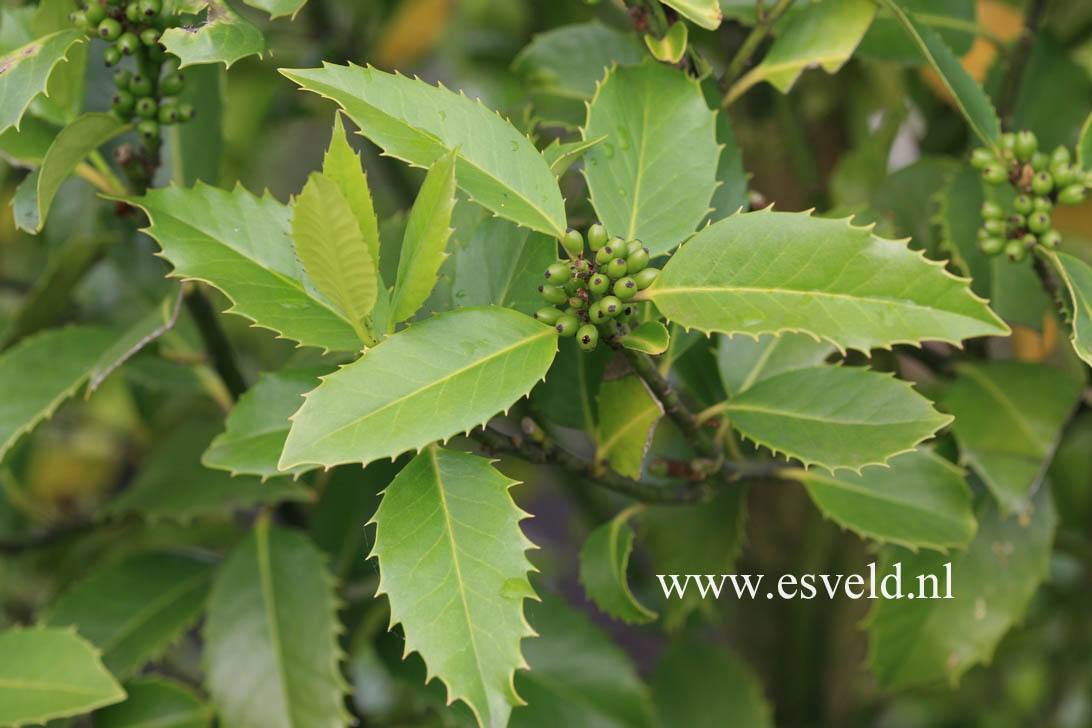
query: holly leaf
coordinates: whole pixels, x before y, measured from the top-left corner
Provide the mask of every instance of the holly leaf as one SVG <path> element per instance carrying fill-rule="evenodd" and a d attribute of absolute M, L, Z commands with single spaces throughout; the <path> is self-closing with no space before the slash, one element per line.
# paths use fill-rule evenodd
<path fill-rule="evenodd" d="M 633 544 L 634 533 L 627 521 L 641 506 L 626 509 L 607 522 L 599 526 L 590 533 L 580 553 L 579 562 L 579 578 L 587 596 L 603 612 L 628 624 L 643 624 L 654 620 L 658 616 L 636 600 L 629 587 L 626 573 Z"/>
<path fill-rule="evenodd" d="M 952 262 L 961 272 L 969 277 L 972 290 L 978 295 L 987 296 L 991 290 L 991 259 L 978 249 L 976 231 L 981 227 L 982 219 L 979 211 L 985 198 L 980 172 L 969 164 L 962 166 L 948 178 L 948 182 L 933 196 L 937 211 L 933 221 L 939 231 L 939 249 L 950 257 Z"/>
<path fill-rule="evenodd" d="M 244 4 L 264 11 L 270 14 L 270 19 L 275 19 L 279 17 L 289 16 L 294 20 L 300 9 L 306 4 L 307 0 L 243 0 Z"/>
<path fill-rule="evenodd" d="M 323 175 L 336 183 L 358 221 L 362 239 L 366 244 L 372 260 L 378 270 L 381 249 L 378 223 L 373 202 L 359 155 L 349 146 L 340 113 L 336 115 L 330 144 L 324 158 Z"/>
<path fill-rule="evenodd" d="M 0 156 L 14 166 L 35 167 L 40 165 L 60 130 L 35 116 L 30 116 L 23 119 L 18 130 L 13 126 L 0 134 Z"/>
<path fill-rule="evenodd" d="M 667 328 L 658 321 L 646 321 L 622 338 L 621 344 L 626 348 L 646 353 L 652 355 L 658 355 L 667 350 L 670 340 Z"/>
<path fill-rule="evenodd" d="M 94 647 L 71 629 L 39 627 L 17 628 L 0 632 L 0 725 L 15 726 L 44 723 L 51 719 L 77 715 L 124 700 L 126 693 L 103 666 Z"/>
<path fill-rule="evenodd" d="M 866 465 L 885 464 L 892 456 L 911 450 L 953 419 L 940 413 L 908 384 L 885 374 L 856 367 L 814 367 L 786 372 L 761 381 L 719 406 L 741 434 L 773 451 L 809 464 L 818 464 L 831 471 L 844 468 L 858 472 Z"/>
<path fill-rule="evenodd" d="M 714 210 L 710 217 L 711 221 L 715 222 L 731 215 L 749 206 L 747 189 L 749 176 L 744 169 L 742 152 L 736 138 L 730 118 L 725 113 L 717 114 L 716 127 L 716 139 L 721 148 L 717 167 L 716 178 L 718 183 L 711 202 Z"/>
<path fill-rule="evenodd" d="M 189 190 L 176 187 L 149 190 L 143 197 L 121 199 L 144 210 L 152 224 L 143 231 L 158 241 L 164 258 L 174 266 L 170 277 L 205 281 L 222 291 L 234 304 L 227 312 L 239 314 L 295 342 L 328 350 L 357 351 L 363 346 L 350 321 L 320 296 L 295 255 L 291 240 L 291 209 L 267 195 L 258 198 L 239 186 L 230 192 L 199 183 Z"/>
<path fill-rule="evenodd" d="M 724 716 L 732 716 L 733 725 L 749 728 L 770 728 L 774 725 L 771 706 L 764 696 L 761 683 L 746 662 L 725 648 L 691 636 L 671 641 L 659 660 L 651 681 L 655 703 L 666 726 L 685 726 L 689 728 L 718 728 L 723 725 Z"/>
<path fill-rule="evenodd" d="M 1092 367 L 1092 267 L 1079 258 L 1063 252 L 1051 251 L 1048 256 L 1065 285 L 1071 299 L 1072 313 L 1072 325 L 1071 343 L 1078 356 L 1088 365 Z"/>
<path fill-rule="evenodd" d="M 830 475 L 814 470 L 784 470 L 781 475 L 801 481 L 817 506 L 826 517 L 864 537 L 916 549 L 922 547 L 945 551 L 950 548 L 963 548 L 969 543 L 976 529 L 970 493 L 962 470 L 927 449 L 920 448 L 891 458 L 888 468 L 869 467 L 858 474 L 844 472 Z"/>
<path fill-rule="evenodd" d="M 593 352 L 584 352 L 579 349 L 574 339 L 560 339 L 558 353 L 544 381 L 534 387 L 530 398 L 532 407 L 548 421 L 567 427 L 581 429 L 588 433 L 595 433 L 598 415 L 598 396 L 606 365 L 614 353 L 607 347 L 599 347 Z"/>
<path fill-rule="evenodd" d="M 148 661 L 157 657 L 186 629 L 194 623 L 204 608 L 214 567 L 208 560 L 173 554 L 145 553 L 109 564 L 95 571 L 60 597 L 51 607 L 44 619 L 45 624 L 58 627 L 71 625 L 101 650 L 103 662 L 112 673 L 123 678 L 135 673 Z"/>
<path fill-rule="evenodd" d="M 958 378 L 950 385 L 941 398 L 942 407 L 956 418 L 951 428 L 959 445 L 961 460 L 976 471 L 999 502 L 1003 513 L 1018 511 L 1041 484 L 1065 424 L 1080 398 L 1082 383 L 1049 366 L 1015 361 L 1000 361 L 988 363 L 960 366 Z"/>
<path fill-rule="evenodd" d="M 21 121 L 26 110 L 38 95 L 46 92 L 48 81 L 55 67 L 64 60 L 73 46 L 84 41 L 86 37 L 83 30 L 75 29 L 58 31 L 32 41 L 3 55 L 0 59 L 0 133 L 12 127 L 19 131 Z"/>
<path fill-rule="evenodd" d="M 98 711 L 94 714 L 94 725 L 98 728 L 201 728 L 208 728 L 212 718 L 211 710 L 193 691 L 181 683 L 161 678 L 143 678 L 124 683 L 124 688 L 128 696 L 125 701 Z"/>
<path fill-rule="evenodd" d="M 766 335 L 756 338 L 744 336 L 718 337 L 716 350 L 719 374 L 726 393 L 730 396 L 743 392 L 756 383 L 785 372 L 820 366 L 836 349 L 828 342 L 818 341 L 805 334 L 786 333 L 778 336 Z"/>
<path fill-rule="evenodd" d="M 664 63 L 671 64 L 678 64 L 687 50 L 689 27 L 686 23 L 676 22 L 670 25 L 668 30 L 662 38 L 657 38 L 653 35 L 648 33 L 644 34 L 644 41 L 654 58 Z"/>
<path fill-rule="evenodd" d="M 1079 139 L 1076 147 L 1077 157 L 1076 161 L 1079 166 L 1086 167 L 1092 165 L 1092 113 L 1090 113 L 1083 124 L 1079 135 Z"/>
<path fill-rule="evenodd" d="M 720 24 L 723 18 L 718 0 L 662 0 L 663 4 L 668 6 L 675 10 L 681 15 L 697 25 L 708 30 L 715 30 Z"/>
<path fill-rule="evenodd" d="M 582 135 L 585 140 L 607 136 L 606 140 L 585 152 L 585 174 L 593 207 L 610 234 L 642 241 L 653 256 L 667 252 L 689 237 L 710 211 L 710 203 L 715 189 L 719 151 L 715 129 L 716 114 L 707 107 L 698 83 L 676 69 L 650 61 L 638 67 L 616 67 L 609 71 L 590 103 Z"/>
<path fill-rule="evenodd" d="M 203 8 L 203 15 L 195 26 L 169 28 L 161 34 L 160 41 L 167 51 L 181 59 L 180 67 L 198 64 L 223 63 L 227 69 L 236 61 L 251 55 L 263 56 L 266 50 L 266 42 L 261 31 L 236 13 L 224 0 L 201 0 L 199 7 Z"/>
<path fill-rule="evenodd" d="M 946 679 L 953 687 L 971 666 L 988 662 L 1004 634 L 1023 617 L 1028 604 L 1046 574 L 1057 519 L 1048 488 L 1041 488 L 1023 513 L 1004 519 L 991 499 L 984 499 L 977 513 L 978 533 L 964 553 L 946 556 L 933 551 L 907 552 L 893 548 L 887 560 L 901 564 L 900 592 L 942 598 L 880 599 L 868 619 L 870 642 L 869 665 L 884 688 L 896 690 Z M 950 563 L 951 599 L 946 589 L 946 563 Z M 938 588 L 934 590 L 930 575 L 936 576 Z M 894 575 L 893 567 L 888 567 L 883 576 Z"/>
<path fill-rule="evenodd" d="M 433 445 L 412 460 L 387 487 L 373 521 L 377 527 L 372 555 L 378 559 L 381 580 L 376 594 L 386 594 L 391 604 L 391 626 L 401 624 L 405 634 L 405 655 L 418 651 L 428 667 L 426 682 L 437 676 L 447 687 L 448 701 L 461 700 L 469 706 L 481 726 L 505 726 L 512 707 L 522 703 L 513 686 L 514 671 L 528 667 L 520 651 L 520 640 L 534 634 L 523 615 L 523 599 L 536 597 L 526 577 L 533 568 L 524 553 L 535 546 L 523 534 L 518 523 L 529 515 L 514 504 L 508 491 L 515 482 L 495 471 L 488 460 L 469 454 L 445 450 Z M 428 589 L 421 589 L 423 575 L 428 575 Z"/>
<path fill-rule="evenodd" d="M 305 403 L 295 415 L 279 465 L 282 471 L 311 463 L 329 467 L 343 463 L 368 463 L 379 458 L 392 457 L 478 426 L 522 397 L 544 376 L 557 350 L 556 331 L 521 313 L 498 307 L 462 309 L 432 317 L 391 336 L 359 360 L 324 378 L 321 385 L 306 396 Z"/>
<path fill-rule="evenodd" d="M 398 274 L 392 294 L 388 331 L 393 331 L 396 323 L 409 319 L 428 298 L 436 282 L 437 273 L 448 255 L 445 251 L 448 240 L 452 232 L 451 217 L 455 202 L 455 172 L 458 149 L 454 149 L 438 159 L 429 170 L 408 217 L 399 260 Z"/>
<path fill-rule="evenodd" d="M 541 151 L 543 155 L 555 175 L 559 177 L 574 163 L 582 158 L 587 150 L 606 139 L 605 135 L 596 139 L 588 140 L 581 140 L 562 144 L 559 138 L 555 138 L 553 142 Z"/>
<path fill-rule="evenodd" d="M 957 343 L 967 337 L 1008 334 L 1009 328 L 961 280 L 945 272 L 941 263 L 932 262 L 898 242 L 878 238 L 867 228 L 854 227 L 845 220 L 816 218 L 804 213 L 779 213 L 768 209 L 738 214 L 711 225 L 688 241 L 667 263 L 657 281 L 636 298 L 652 301 L 670 321 L 706 332 L 759 334 L 801 331 L 829 341 L 841 350 L 852 348 L 860 350 L 933 340 Z"/>
<path fill-rule="evenodd" d="M 206 683 L 223 723 L 240 728 L 291 726 L 295 728 L 328 728 L 350 724 L 343 703 L 346 687 L 338 666 L 342 654 L 336 640 L 340 630 L 334 580 L 327 571 L 324 556 L 301 532 L 271 525 L 267 516 L 258 519 L 249 536 L 231 553 L 218 572 L 212 590 L 204 632 Z"/>
<path fill-rule="evenodd" d="M 540 153 L 517 129 L 494 112 L 462 95 L 396 74 L 387 74 L 372 67 L 326 65 L 320 69 L 281 69 L 281 73 L 308 90 L 334 100 L 360 128 L 361 132 L 389 154 L 416 167 L 430 167 L 442 156 L 456 150 L 456 183 L 472 200 L 500 216 L 527 227 L 560 238 L 566 230 L 565 208 L 556 179 Z"/>
<path fill-rule="evenodd" d="M 663 407 L 659 401 L 648 389 L 640 377 L 631 374 L 620 378 L 605 381 L 600 385 L 598 401 L 599 420 L 597 430 L 597 448 L 595 458 L 597 462 L 606 462 L 619 474 L 635 479 L 640 479 L 643 461 L 651 441 L 654 426 L 663 414 Z"/>
<path fill-rule="evenodd" d="M 299 409 L 304 395 L 318 386 L 320 377 L 330 371 L 326 366 L 321 368 L 291 369 L 262 374 L 257 383 L 242 395 L 226 419 L 224 432 L 216 436 L 202 456 L 201 461 L 206 467 L 229 471 L 233 475 L 251 475 L 261 477 L 263 481 L 271 477 L 284 474 L 277 466 L 291 423 L 289 417 Z M 286 471 L 295 477 L 314 468 L 306 466 L 300 466 Z"/>

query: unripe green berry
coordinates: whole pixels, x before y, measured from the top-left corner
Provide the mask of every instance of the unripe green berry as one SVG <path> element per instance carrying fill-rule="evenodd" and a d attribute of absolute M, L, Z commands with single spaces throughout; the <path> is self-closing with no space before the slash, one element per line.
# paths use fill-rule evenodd
<path fill-rule="evenodd" d="M 164 76 L 160 83 L 160 88 L 164 94 L 173 96 L 181 93 L 184 87 L 184 76 L 178 72 L 173 72 Z"/>
<path fill-rule="evenodd" d="M 99 23 L 97 28 L 99 36 L 106 41 L 113 41 L 119 38 L 122 34 L 122 26 L 118 21 L 112 18 L 106 18 Z"/>
<path fill-rule="evenodd" d="M 568 299 L 568 308 L 574 311 L 580 311 L 586 308 L 587 304 L 586 300 L 579 296 L 573 296 Z"/>
<path fill-rule="evenodd" d="M 1050 198 L 1045 196 L 1038 196 L 1033 199 L 1033 211 L 1036 212 L 1042 211 L 1043 212 L 1048 212 L 1052 211 L 1054 204 Z"/>
<path fill-rule="evenodd" d="M 584 240 L 580 232 L 570 227 L 560 241 L 563 247 L 571 258 L 576 258 L 582 255 L 584 248 Z"/>
<path fill-rule="evenodd" d="M 106 9 L 95 0 L 93 0 L 83 9 L 88 23 L 96 26 L 104 20 L 107 16 Z"/>
<path fill-rule="evenodd" d="M 601 273 L 596 273 L 588 280 L 588 289 L 595 295 L 602 295 L 606 294 L 610 286 L 610 279 L 605 275 Z"/>
<path fill-rule="evenodd" d="M 135 34 L 131 32 L 125 32 L 117 40 L 116 46 L 123 55 L 132 55 L 142 44 L 139 37 Z"/>
<path fill-rule="evenodd" d="M 143 45 L 148 46 L 152 46 L 158 43 L 160 36 L 160 31 L 154 28 L 147 28 L 140 33 L 140 39 Z"/>
<path fill-rule="evenodd" d="M 118 64 L 122 58 L 120 51 L 114 46 L 110 46 L 104 50 L 103 59 L 105 66 L 112 67 Z"/>
<path fill-rule="evenodd" d="M 1008 132 L 1001 135 L 1000 143 L 1003 150 L 1015 150 L 1016 146 L 1016 134 L 1012 132 Z"/>
<path fill-rule="evenodd" d="M 1019 213 L 1012 213 L 1007 219 L 1007 225 L 1009 230 L 1018 230 L 1026 227 L 1026 216 Z"/>
<path fill-rule="evenodd" d="M 981 216 L 985 219 L 999 219 L 1005 217 L 1005 212 L 1003 207 L 995 202 L 989 201 L 983 203 L 980 209 Z"/>
<path fill-rule="evenodd" d="M 1083 181 L 1083 170 L 1071 164 L 1054 165 L 1051 169 L 1051 173 L 1054 179 L 1055 186 L 1059 189 L 1063 189 L 1069 185 L 1079 183 Z"/>
<path fill-rule="evenodd" d="M 580 325 L 579 320 L 574 314 L 563 314 L 557 320 L 555 327 L 559 335 L 563 337 L 567 337 L 574 336 Z"/>
<path fill-rule="evenodd" d="M 1014 211 L 1020 214 L 1026 215 L 1032 212 L 1034 208 L 1032 198 L 1024 193 L 1015 198 L 1012 205 Z M 1000 205 L 996 206 L 1000 209 Z"/>
<path fill-rule="evenodd" d="M 617 251 L 613 244 L 608 244 L 599 249 L 596 253 L 596 263 L 601 266 L 606 265 L 617 256 Z"/>
<path fill-rule="evenodd" d="M 660 274 L 660 269 L 649 267 L 641 271 L 634 276 L 634 280 L 636 281 L 639 290 L 643 290 L 652 285 Z"/>
<path fill-rule="evenodd" d="M 1058 195 L 1058 202 L 1062 204 L 1073 205 L 1077 205 L 1084 201 L 1086 194 L 1085 188 L 1083 184 L 1078 183 L 1069 185 L 1062 189 Z"/>
<path fill-rule="evenodd" d="M 572 272 L 569 265 L 559 262 L 549 265 L 543 276 L 554 285 L 561 285 L 568 281 L 572 278 Z"/>
<path fill-rule="evenodd" d="M 549 284 L 538 286 L 538 289 L 544 299 L 549 303 L 557 305 L 563 304 L 568 301 L 568 297 L 562 288 Z"/>
<path fill-rule="evenodd" d="M 626 276 L 615 282 L 613 286 L 613 294 L 622 301 L 627 301 L 633 297 L 639 290 L 636 282 L 632 277 Z"/>
<path fill-rule="evenodd" d="M 1031 189 L 1035 194 L 1040 196 L 1049 194 L 1054 189 L 1054 181 L 1052 175 L 1048 172 L 1044 170 L 1036 173 L 1032 178 L 1031 183 Z"/>
<path fill-rule="evenodd" d="M 138 124 L 136 128 L 137 133 L 144 139 L 149 142 L 153 142 L 159 138 L 159 125 L 156 121 L 149 119 L 145 119 Z"/>
<path fill-rule="evenodd" d="M 140 14 L 146 18 L 151 18 L 159 14 L 162 8 L 161 0 L 140 0 L 139 5 Z"/>
<path fill-rule="evenodd" d="M 980 226 L 976 231 L 976 239 L 980 241 L 985 239 L 991 236 L 989 232 L 985 229 Z"/>
<path fill-rule="evenodd" d="M 555 325 L 562 314 L 560 310 L 552 306 L 548 306 L 542 308 L 535 312 L 534 317 L 537 320 L 548 325 Z"/>
<path fill-rule="evenodd" d="M 155 100 L 151 97 L 145 96 L 137 100 L 135 106 L 135 111 L 138 116 L 147 119 L 151 119 L 157 116 L 158 110 L 158 106 Z"/>
<path fill-rule="evenodd" d="M 599 223 L 595 223 L 588 229 L 587 238 L 589 246 L 592 251 L 597 251 L 607 244 L 609 238 L 605 227 Z"/>
<path fill-rule="evenodd" d="M 1005 240 L 999 237 L 988 237 L 979 241 L 979 247 L 986 255 L 994 255 L 1002 251 L 1005 246 Z"/>
<path fill-rule="evenodd" d="M 609 278 L 616 280 L 626 275 L 627 271 L 627 261 L 623 258 L 615 258 L 606 266 L 606 272 Z"/>
<path fill-rule="evenodd" d="M 113 78 L 116 87 L 121 90 L 129 91 L 129 85 L 132 79 L 133 75 L 130 71 L 121 69 L 115 72 Z"/>
<path fill-rule="evenodd" d="M 971 163 L 974 167 L 980 170 L 990 164 L 998 161 L 995 155 L 990 151 L 984 148 L 977 148 L 972 152 Z"/>
<path fill-rule="evenodd" d="M 562 288 L 569 297 L 574 296 L 579 288 L 580 280 L 576 278 L 571 278 L 562 285 Z"/>
<path fill-rule="evenodd" d="M 982 228 L 993 235 L 1005 235 L 1006 227 L 1005 221 L 996 219 L 988 219 L 983 222 Z"/>
<path fill-rule="evenodd" d="M 1054 149 L 1050 156 L 1050 166 L 1054 166 L 1060 164 L 1069 164 L 1071 161 L 1071 157 L 1069 149 L 1064 145 L 1060 145 Z"/>
<path fill-rule="evenodd" d="M 606 318 L 601 311 L 600 302 L 597 301 L 590 304 L 587 310 L 587 316 L 590 321 L 595 324 L 599 324 L 605 322 Z"/>
<path fill-rule="evenodd" d="M 138 74 L 133 75 L 128 85 L 128 89 L 134 96 L 139 97 L 150 96 L 154 88 L 152 81 L 146 77 Z"/>
<path fill-rule="evenodd" d="M 89 32 L 93 31 L 97 36 L 97 25 L 90 23 L 86 15 L 83 11 L 73 11 L 68 17 L 70 22 L 76 27 Z"/>
<path fill-rule="evenodd" d="M 1051 228 L 1051 216 L 1045 212 L 1036 212 L 1029 216 L 1027 220 L 1027 228 L 1033 233 L 1039 234 L 1044 233 Z"/>
<path fill-rule="evenodd" d="M 615 296 L 606 296 L 599 302 L 600 312 L 606 316 L 612 318 L 618 315 L 621 311 L 623 307 L 622 301 Z"/>
<path fill-rule="evenodd" d="M 627 319 L 635 315 L 636 313 L 636 306 L 633 304 L 626 304 L 623 308 L 621 315 L 622 318 Z"/>
<path fill-rule="evenodd" d="M 159 122 L 164 125 L 173 125 L 179 121 L 179 116 L 177 106 L 173 104 L 164 104 L 159 107 L 158 114 Z"/>
<path fill-rule="evenodd" d="M 112 109 L 123 117 L 128 117 L 132 114 L 135 104 L 135 98 L 127 91 L 121 89 L 117 89 L 111 100 Z"/>
<path fill-rule="evenodd" d="M 984 180 L 991 184 L 1001 184 L 1008 180 L 1008 174 L 1004 166 L 998 163 L 991 163 L 982 169 L 982 175 Z"/>
<path fill-rule="evenodd" d="M 1046 154 L 1042 152 L 1035 152 L 1031 157 L 1029 163 L 1032 167 L 1034 171 L 1039 171 L 1048 167 L 1050 162 L 1050 157 Z"/>
<path fill-rule="evenodd" d="M 1049 249 L 1055 249 L 1059 247 L 1061 243 L 1062 237 L 1057 229 L 1053 228 L 1040 235 L 1038 240 L 1040 244 Z"/>
<path fill-rule="evenodd" d="M 585 351 L 593 351 L 597 346 L 599 334 L 596 326 L 592 324 L 585 324 L 579 328 L 576 335 L 578 344 L 581 349 Z"/>
<path fill-rule="evenodd" d="M 130 2 L 126 7 L 125 14 L 128 21 L 132 23 L 139 23 L 142 19 L 139 9 L 139 4 L 136 2 Z"/>
<path fill-rule="evenodd" d="M 649 260 L 649 253 L 647 249 L 642 247 L 631 253 L 627 259 L 627 273 L 631 274 L 635 274 L 648 266 Z"/>
<path fill-rule="evenodd" d="M 1014 239 L 1005 244 L 1004 249 L 1005 254 L 1013 261 L 1016 262 L 1023 260 L 1026 255 L 1027 251 L 1026 245 L 1022 240 Z"/>
<path fill-rule="evenodd" d="M 1029 161 L 1031 157 L 1038 149 L 1038 140 L 1034 133 L 1028 130 L 1023 130 L 1018 133 L 1015 140 L 1015 151 L 1018 159 L 1024 162 Z"/>
<path fill-rule="evenodd" d="M 627 259 L 633 253 L 644 248 L 643 243 L 639 240 L 634 239 L 627 242 L 626 245 L 626 255 Z"/>
<path fill-rule="evenodd" d="M 147 53 L 150 60 L 157 64 L 161 64 L 168 60 L 168 56 L 162 44 L 158 43 L 147 47 Z"/>

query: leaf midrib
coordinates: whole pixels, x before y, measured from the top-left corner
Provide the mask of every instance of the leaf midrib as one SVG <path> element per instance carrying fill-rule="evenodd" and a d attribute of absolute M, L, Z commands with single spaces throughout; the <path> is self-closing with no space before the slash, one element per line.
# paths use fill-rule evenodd
<path fill-rule="evenodd" d="M 899 498 L 890 494 L 877 492 L 864 486 L 849 484 L 836 478 L 816 472 L 809 472 L 805 475 L 801 474 L 801 478 L 806 484 L 808 480 L 815 481 L 821 485 L 844 490 L 854 493 L 862 494 L 873 499 L 890 503 L 914 510 L 932 518 L 943 520 L 956 525 L 961 525 L 961 521 L 942 511 L 931 511 L 917 503 Z M 868 529 L 878 533 L 879 529 Z"/>
<path fill-rule="evenodd" d="M 874 422 L 865 421 L 836 419 L 813 415 L 797 410 L 782 410 L 754 405 L 740 404 L 736 401 L 729 400 L 723 404 L 726 411 L 732 411 L 753 412 L 796 419 L 801 419 L 835 425 L 853 426 L 855 425 L 877 427 L 896 425 L 903 425 L 932 423 L 933 419 L 922 419 L 890 420 Z"/>
<path fill-rule="evenodd" d="M 1036 434 L 1029 427 L 1027 423 L 1020 415 L 1020 410 L 1011 399 L 991 381 L 975 369 L 967 368 L 962 373 L 976 383 L 996 400 L 1011 418 L 1015 424 L 1033 444 L 1037 446 L 1041 452 L 1049 451 L 1050 443 L 1043 443 Z"/>
<path fill-rule="evenodd" d="M 8 688 L 24 690 L 49 691 L 81 696 L 101 696 L 103 691 L 63 684 L 35 681 L 0 678 L 0 688 Z"/>
<path fill-rule="evenodd" d="M 147 624 L 149 620 L 163 605 L 172 603 L 178 595 L 184 594 L 201 581 L 209 577 L 208 572 L 199 571 L 190 578 L 185 579 L 166 590 L 157 598 L 152 600 L 140 610 L 106 641 L 99 647 L 103 654 L 107 654 L 126 638 L 133 634 L 139 628 Z"/>
<path fill-rule="evenodd" d="M 269 545 L 269 523 L 261 520 L 255 527 L 256 555 L 259 577 L 259 583 L 271 644 L 273 649 L 274 661 L 282 692 L 284 712 L 290 726 L 295 724 L 295 719 L 291 708 L 290 693 L 287 676 L 282 658 L 283 649 L 275 607 Z"/>

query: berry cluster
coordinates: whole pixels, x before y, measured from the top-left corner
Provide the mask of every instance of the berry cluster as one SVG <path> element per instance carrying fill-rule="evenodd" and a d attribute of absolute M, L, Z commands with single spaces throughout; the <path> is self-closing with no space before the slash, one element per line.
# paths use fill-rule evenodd
<path fill-rule="evenodd" d="M 168 56 L 159 41 L 163 31 L 179 24 L 178 18 L 162 12 L 162 0 L 136 0 L 126 3 L 121 0 L 75 0 L 79 9 L 70 15 L 72 22 L 93 37 L 98 37 L 110 44 L 103 53 L 106 67 L 116 66 L 124 57 L 131 56 L 136 60 L 137 71 L 119 70 L 114 75 L 116 91 L 112 98 L 112 111 L 124 121 L 137 121 L 137 133 L 149 144 L 159 141 L 160 126 L 191 120 L 196 113 L 191 104 L 178 103 L 177 96 L 183 91 L 184 79 L 174 66 L 164 69 L 168 62 Z"/>
<path fill-rule="evenodd" d="M 1047 248 L 1055 248 L 1061 243 L 1061 235 L 1052 226 L 1051 213 L 1056 203 L 1075 205 L 1085 200 L 1087 186 L 1092 185 L 1092 174 L 1072 163 L 1069 149 L 1059 145 L 1050 156 L 1038 150 L 1038 142 L 1034 133 L 1025 130 L 1018 133 L 1005 133 L 1001 140 L 1001 158 L 985 148 L 976 149 L 972 155 L 972 164 L 980 170 L 985 181 L 993 185 L 1010 184 L 1019 192 L 1008 210 L 996 201 L 986 201 L 980 210 L 985 222 L 977 233 L 979 247 L 986 254 L 993 255 L 1003 252 L 1014 261 L 1020 261 L 1037 244 Z"/>
<path fill-rule="evenodd" d="M 593 351 L 597 346 L 601 332 L 609 336 L 626 334 L 626 323 L 636 312 L 636 307 L 629 302 L 637 293 L 651 285 L 659 275 L 660 269 L 649 267 L 649 251 L 638 240 L 626 241 L 619 237 L 610 238 L 603 225 L 596 223 L 589 228 L 586 239 L 592 255 L 585 257 L 585 241 L 580 232 L 570 229 L 561 241 L 570 258 L 570 262 L 559 261 L 550 265 L 543 274 L 548 282 L 537 289 L 550 305 L 536 312 L 535 318 L 556 328 L 561 336 L 576 336 L 579 346 L 586 351 Z"/>

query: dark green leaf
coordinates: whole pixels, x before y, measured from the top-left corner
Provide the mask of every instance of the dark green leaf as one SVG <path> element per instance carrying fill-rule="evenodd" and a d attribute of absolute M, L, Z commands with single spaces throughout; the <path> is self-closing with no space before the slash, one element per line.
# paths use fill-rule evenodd
<path fill-rule="evenodd" d="M 682 639 L 673 640 L 659 661 L 652 679 L 653 696 L 664 728 L 720 728 L 729 715 L 733 725 L 743 728 L 765 728 L 774 726 L 771 707 L 764 697 L 761 683 L 743 660 L 726 649 L 688 635 Z"/>
<path fill-rule="evenodd" d="M 747 336 L 717 337 L 717 359 L 721 380 L 728 395 L 733 396 L 746 390 L 756 383 L 785 372 L 818 366 L 824 362 L 835 350 L 831 344 L 817 340 L 806 334 L 786 333 L 778 336 L 764 335 L 756 339 Z"/>
<path fill-rule="evenodd" d="M 657 615 L 637 601 L 629 587 L 626 573 L 633 544 L 634 534 L 627 521 L 636 511 L 632 507 L 621 512 L 609 521 L 599 526 L 589 534 L 580 553 L 579 578 L 587 596 L 603 612 L 628 624 L 642 624 L 654 620 Z"/>
<path fill-rule="evenodd" d="M 265 40 L 260 30 L 237 14 L 224 0 L 201 0 L 200 5 L 205 8 L 203 18 L 195 27 L 169 28 L 161 36 L 160 41 L 167 51 L 181 59 L 181 67 L 195 64 L 224 63 L 228 68 L 237 61 L 251 55 L 262 56 L 266 50 Z"/>
<path fill-rule="evenodd" d="M 144 678 L 128 682 L 123 686 L 128 694 L 126 701 L 96 712 L 94 718 L 95 728 L 208 728 L 212 718 L 212 712 L 193 691 L 180 683 L 160 678 Z"/>
<path fill-rule="evenodd" d="M 652 355 L 658 355 L 666 351 L 669 345 L 669 334 L 667 328 L 658 321 L 646 321 L 622 338 L 621 344 L 626 348 L 646 353 Z"/>
<path fill-rule="evenodd" d="M 1049 258 L 1065 284 L 1071 300 L 1072 312 L 1072 329 L 1071 342 L 1078 356 L 1088 365 L 1092 367 L 1092 267 L 1077 257 L 1061 252 L 1051 252 Z"/>
<path fill-rule="evenodd" d="M 597 433 L 596 461 L 609 463 L 610 467 L 620 474 L 635 479 L 640 479 L 644 457 L 651 443 L 653 429 L 663 414 L 663 407 L 657 398 L 650 392 L 642 379 L 633 373 L 620 378 L 604 381 L 600 386 L 598 402 L 599 419 Z"/>

